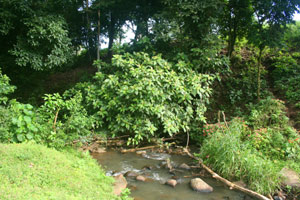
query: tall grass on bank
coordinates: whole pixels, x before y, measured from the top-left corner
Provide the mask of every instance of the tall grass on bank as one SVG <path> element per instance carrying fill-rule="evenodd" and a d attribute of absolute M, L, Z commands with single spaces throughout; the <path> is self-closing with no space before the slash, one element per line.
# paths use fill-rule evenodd
<path fill-rule="evenodd" d="M 248 184 L 249 188 L 263 194 L 268 194 L 274 192 L 280 185 L 279 168 L 270 160 L 263 157 L 256 149 L 252 148 L 248 142 L 243 139 L 245 134 L 248 134 L 248 130 L 244 125 L 240 119 L 235 119 L 230 123 L 229 128 L 221 128 L 207 138 L 204 142 L 199 156 L 203 159 L 205 163 L 212 167 L 215 171 L 219 173 L 223 176 L 232 180 L 242 180 Z"/>

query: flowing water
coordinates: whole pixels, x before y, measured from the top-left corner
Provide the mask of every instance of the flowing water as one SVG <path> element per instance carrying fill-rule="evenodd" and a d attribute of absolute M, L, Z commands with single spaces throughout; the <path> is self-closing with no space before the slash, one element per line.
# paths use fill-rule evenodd
<path fill-rule="evenodd" d="M 136 200 L 250 200 L 253 199 L 239 192 L 230 190 L 221 183 L 211 178 L 200 177 L 214 189 L 212 193 L 201 193 L 191 190 L 189 183 L 192 178 L 184 178 L 184 176 L 190 176 L 194 173 L 199 173 L 199 169 L 189 170 L 183 170 L 181 169 L 171 174 L 162 164 L 165 163 L 165 160 L 170 159 L 173 166 L 176 167 L 183 163 L 191 165 L 195 165 L 193 160 L 188 157 L 180 155 L 172 155 L 161 153 L 148 152 L 144 155 L 138 155 L 135 153 L 129 153 L 123 154 L 116 151 L 107 151 L 109 152 L 98 154 L 93 153 L 93 156 L 106 171 L 109 176 L 114 175 L 123 174 L 129 171 L 135 172 L 149 178 L 150 181 L 143 182 L 134 180 L 136 178 L 126 178 L 127 181 L 131 190 L 131 195 Z M 169 179 L 175 175 L 177 178 L 178 183 L 175 188 L 164 184 Z"/>

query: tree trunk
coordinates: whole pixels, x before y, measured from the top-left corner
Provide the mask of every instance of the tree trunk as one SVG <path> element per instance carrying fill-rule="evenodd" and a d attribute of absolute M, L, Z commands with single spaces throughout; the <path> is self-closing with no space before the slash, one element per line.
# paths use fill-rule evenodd
<path fill-rule="evenodd" d="M 98 24 L 97 39 L 98 40 L 97 43 L 98 41 L 97 48 L 97 60 L 100 60 L 100 51 L 101 47 L 100 34 L 100 9 L 98 9 Z"/>
<path fill-rule="evenodd" d="M 115 34 L 115 22 L 113 14 L 110 11 L 110 16 L 111 20 L 110 21 L 109 34 L 109 38 L 108 51 L 109 49 L 108 54 L 109 58 L 112 58 L 112 48 L 114 40 Z"/>
<path fill-rule="evenodd" d="M 262 54 L 264 47 L 260 47 L 259 50 L 258 62 L 257 75 L 257 96 L 258 102 L 260 101 L 260 97 L 261 85 L 261 64 Z"/>
<path fill-rule="evenodd" d="M 88 45 L 87 43 L 88 53 L 89 59 L 91 62 L 91 55 L 90 50 L 92 45 L 91 32 L 91 25 L 89 17 L 89 0 L 86 0 L 85 3 L 86 5 L 85 10 L 86 14 L 87 30 L 87 37 Z"/>

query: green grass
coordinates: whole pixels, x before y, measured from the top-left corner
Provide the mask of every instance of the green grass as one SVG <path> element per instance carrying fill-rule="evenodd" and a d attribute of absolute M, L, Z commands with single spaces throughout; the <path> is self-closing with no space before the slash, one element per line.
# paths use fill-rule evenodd
<path fill-rule="evenodd" d="M 105 176 L 104 172 L 92 158 L 88 155 L 71 150 L 62 152 L 39 145 L 35 144 L 0 144 L 0 200 L 6 200 L 10 199 L 19 200 L 33 199 L 40 200 L 46 199 L 49 200 L 74 200 L 76 199 L 81 200 L 86 199 L 111 200 L 121 198 L 112 195 L 112 187 L 113 179 Z"/>

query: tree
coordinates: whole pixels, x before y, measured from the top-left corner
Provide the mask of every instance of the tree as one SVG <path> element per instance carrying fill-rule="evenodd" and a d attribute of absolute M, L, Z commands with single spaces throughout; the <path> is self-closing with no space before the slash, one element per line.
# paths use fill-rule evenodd
<path fill-rule="evenodd" d="M 0 7 L 1 18 L 0 25 L 0 36 L 1 46 L 0 54 L 5 63 L 1 63 L 4 67 L 7 66 L 17 65 L 30 67 L 37 70 L 42 70 L 49 69 L 60 66 L 68 61 L 68 59 L 71 54 L 71 40 L 68 34 L 68 29 L 66 21 L 62 14 L 52 9 L 56 8 L 53 1 L 49 1 L 45 2 L 41 0 L 35 1 L 31 0 L 27 1 L 23 0 L 18 1 L 16 0 L 0 0 Z"/>
<path fill-rule="evenodd" d="M 231 57 L 234 50 L 235 44 L 237 39 L 245 36 L 247 32 L 247 27 L 251 24 L 252 16 L 252 11 L 251 7 L 250 0 L 227 0 L 222 14 L 219 19 L 219 23 L 221 28 L 221 32 L 223 36 L 223 37 L 227 39 L 227 54 L 230 58 Z"/>
<path fill-rule="evenodd" d="M 283 31 L 288 23 L 292 22 L 294 13 L 300 11 L 299 8 L 300 4 L 299 0 L 287 0 L 283 1 L 279 0 L 252 0 L 251 3 L 254 14 L 253 19 L 251 25 L 248 30 L 248 34 L 247 38 L 249 42 L 259 49 L 259 53 L 257 59 L 257 97 L 260 101 L 260 92 L 261 88 L 260 83 L 262 62 L 261 62 L 263 51 L 266 46 L 273 47 L 279 43 L 282 38 L 284 31 Z"/>

